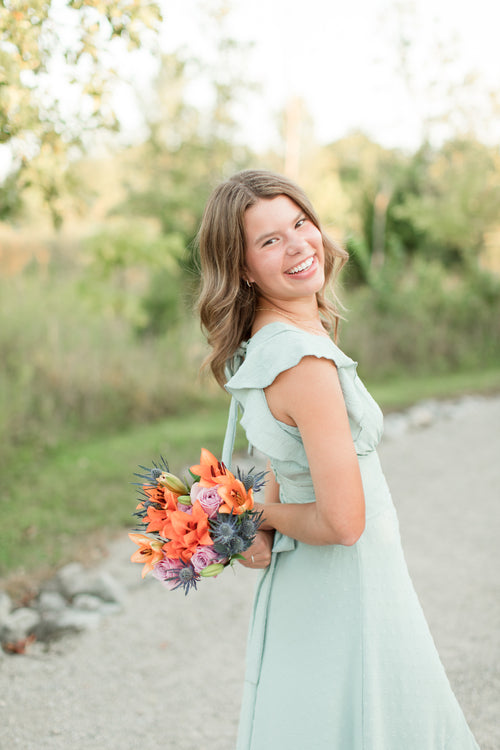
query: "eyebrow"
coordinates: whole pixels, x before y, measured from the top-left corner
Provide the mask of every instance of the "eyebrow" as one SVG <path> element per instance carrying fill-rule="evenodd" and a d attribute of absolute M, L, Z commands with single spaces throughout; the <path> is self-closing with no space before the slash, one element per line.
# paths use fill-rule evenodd
<path fill-rule="evenodd" d="M 273 231 L 265 233 L 261 235 L 256 238 L 254 244 L 258 244 L 267 238 L 271 237 L 279 233 L 278 230 L 273 230 Z M 302 216 L 306 216 L 305 211 L 300 210 L 291 223 L 296 223 Z"/>

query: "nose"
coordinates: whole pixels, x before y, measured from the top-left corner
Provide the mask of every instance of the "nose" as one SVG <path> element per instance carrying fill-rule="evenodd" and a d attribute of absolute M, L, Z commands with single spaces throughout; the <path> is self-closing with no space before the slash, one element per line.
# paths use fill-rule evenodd
<path fill-rule="evenodd" d="M 287 247 L 287 253 L 291 255 L 299 254 L 304 251 L 308 249 L 308 244 L 305 238 L 298 236 L 295 232 L 288 238 Z"/>

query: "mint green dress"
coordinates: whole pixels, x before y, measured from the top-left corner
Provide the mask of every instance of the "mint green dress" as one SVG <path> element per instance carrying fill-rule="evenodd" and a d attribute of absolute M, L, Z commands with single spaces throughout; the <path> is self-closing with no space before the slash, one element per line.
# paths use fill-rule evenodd
<path fill-rule="evenodd" d="M 376 451 L 383 427 L 382 413 L 356 374 L 356 364 L 328 338 L 312 335 L 293 326 L 276 322 L 263 327 L 239 349 L 228 368 L 227 389 L 233 397 L 222 459 L 230 465 L 238 407 L 243 411 L 241 421 L 250 444 L 269 457 L 279 485 L 281 503 L 313 502 L 315 495 L 299 430 L 275 419 L 267 406 L 264 390 L 281 372 L 295 366 L 305 356 L 331 359 L 337 367 L 362 476 L 366 506 L 366 529 L 355 545 L 311 546 L 276 533 L 271 565 L 260 573 L 249 630 L 246 672 L 237 750 L 479 750 L 445 674 L 407 570 L 401 546 L 397 517 Z"/>

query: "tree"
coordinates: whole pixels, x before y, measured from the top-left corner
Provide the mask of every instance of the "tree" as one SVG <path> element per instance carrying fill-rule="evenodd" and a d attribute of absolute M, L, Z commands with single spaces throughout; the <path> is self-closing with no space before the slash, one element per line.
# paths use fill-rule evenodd
<path fill-rule="evenodd" d="M 207 22 L 207 38 L 213 46 L 207 59 L 200 59 L 179 51 L 163 55 L 151 102 L 144 102 L 143 109 L 149 130 L 149 137 L 131 153 L 126 199 L 112 210 L 118 226 L 115 230 L 116 252 L 108 251 L 106 264 L 112 263 L 119 274 L 124 258 L 129 268 L 140 266 L 149 275 L 149 287 L 142 300 L 141 321 L 137 327 L 141 332 L 154 335 L 174 324 L 186 302 L 190 308 L 193 287 L 197 280 L 194 241 L 206 201 L 215 184 L 239 169 L 249 166 L 250 154 L 247 148 L 239 144 L 233 106 L 248 86 L 240 69 L 244 63 L 241 46 L 225 34 L 218 12 L 212 10 Z M 123 256 L 123 223 L 153 221 L 157 228 L 156 238 L 142 242 L 142 250 L 128 241 L 129 252 Z M 192 89 L 203 92 L 202 103 L 192 96 Z M 94 261 L 100 269 L 104 257 L 94 252 Z"/>
<path fill-rule="evenodd" d="M 395 221 L 404 222 L 412 226 L 419 236 L 419 251 L 433 258 L 439 257 L 444 263 L 454 263 L 465 269 L 475 268 L 485 240 L 485 234 L 498 224 L 498 208 L 500 204 L 500 161 L 497 149 L 489 148 L 474 138 L 451 140 L 438 150 L 426 146 L 416 154 L 408 173 L 413 175 L 412 185 L 407 185 L 393 211 Z"/>
<path fill-rule="evenodd" d="M 114 67 L 117 53 L 136 49 L 147 40 L 148 33 L 153 39 L 161 21 L 160 4 L 155 0 L 11 0 L 0 0 L 0 147 L 10 149 L 11 167 L 8 177 L 9 195 L 0 190 L 0 215 L 7 217 L 17 203 L 11 199 L 14 184 L 19 195 L 31 185 L 36 188 L 49 208 L 55 225 L 61 223 L 60 196 L 70 185 L 71 178 L 68 168 L 68 159 L 76 148 L 81 148 L 89 134 L 101 128 L 116 129 L 118 125 L 111 103 L 113 84 L 117 77 Z"/>

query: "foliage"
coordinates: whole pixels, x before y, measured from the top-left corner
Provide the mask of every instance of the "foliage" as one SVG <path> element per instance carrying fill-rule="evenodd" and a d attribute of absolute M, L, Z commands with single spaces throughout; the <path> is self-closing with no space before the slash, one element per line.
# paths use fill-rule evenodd
<path fill-rule="evenodd" d="M 127 320 L 136 330 L 160 333 L 167 331 L 178 320 L 182 304 L 181 263 L 185 253 L 184 238 L 180 232 L 161 234 L 154 224 L 135 219 L 110 222 L 83 242 L 86 266 L 81 282 L 81 287 L 96 309 L 104 309 Z"/>
<path fill-rule="evenodd" d="M 115 56 L 119 49 L 137 49 L 145 40 L 146 32 L 157 32 L 161 18 L 160 4 L 152 0 L 30 0 L 4 0 L 0 7 L 0 144 L 9 144 L 13 158 L 11 181 L 15 178 L 19 194 L 32 185 L 38 190 L 49 207 L 55 224 L 59 225 L 62 221 L 60 198 L 71 184 L 71 176 L 68 172 L 68 158 L 74 148 L 82 144 L 82 136 L 99 128 L 117 128 L 117 122 L 111 105 L 112 83 L 115 78 Z M 12 202 L 6 202 L 0 208 L 3 215 L 14 208 Z"/>
<path fill-rule="evenodd" d="M 0 478 L 0 506 L 3 517 L 0 550 L 0 577 L 21 567 L 36 576 L 46 574 L 55 565 L 72 560 L 80 553 L 87 563 L 99 549 L 99 544 L 117 529 L 131 526 L 130 502 L 134 499 L 134 489 L 126 483 L 134 480 L 133 473 L 138 462 L 145 463 L 151 455 L 168 454 L 171 470 L 181 472 L 192 462 L 193 445 L 206 445 L 212 451 L 220 451 L 227 417 L 227 404 L 213 399 L 210 406 L 187 410 L 184 415 L 168 417 L 146 425 L 131 424 L 113 434 L 95 434 L 88 440 L 69 441 L 44 453 L 42 461 L 32 454 L 27 457 L 20 454 L 9 464 L 10 478 L 3 472 Z M 245 442 L 239 429 L 236 444 L 238 450 L 244 450 Z M 23 548 L 22 563 L 14 551 Z"/>
<path fill-rule="evenodd" d="M 203 392 L 198 381 L 199 364 L 204 355 L 204 344 L 196 321 L 187 315 L 176 329 L 171 328 L 155 341 L 136 340 L 127 321 L 101 309 L 91 309 L 82 298 L 77 279 L 50 276 L 43 280 L 30 273 L 1 281 L 0 314 L 5 323 L 0 330 L 0 354 L 3 364 L 0 376 L 0 418 L 3 433 L 9 435 L 0 452 L 0 464 L 4 466 L 18 452 L 28 448 L 43 452 L 65 441 L 75 441 L 96 433 L 112 432 L 178 412 L 214 396 L 215 385 Z M 9 314 L 15 308 L 16 315 Z"/>
<path fill-rule="evenodd" d="M 417 258 L 413 262 L 386 268 L 375 277 L 371 287 L 365 286 L 351 291 L 346 297 L 348 323 L 343 328 L 342 341 L 345 347 L 359 359 L 372 378 L 381 378 L 404 372 L 445 374 L 459 370 L 498 366 L 500 359 L 498 344 L 500 337 L 500 280 L 488 273 L 477 270 L 464 276 L 453 274 L 438 262 Z"/>
<path fill-rule="evenodd" d="M 372 283 L 383 266 L 394 264 L 399 269 L 402 259 L 417 256 L 438 260 L 461 271 L 474 273 L 484 248 L 486 235 L 498 226 L 498 207 L 500 203 L 500 158 L 497 149 L 484 145 L 472 137 L 452 140 L 437 148 L 424 143 L 413 156 L 383 148 L 358 132 L 317 150 L 305 183 L 324 222 L 340 232 L 346 245 L 352 253 L 352 267 L 348 275 L 351 284 Z"/>
<path fill-rule="evenodd" d="M 309 189 L 312 199 L 325 223 L 339 229 L 348 247 L 355 251 L 353 255 L 354 271 L 349 274 L 352 281 L 369 282 L 373 269 L 379 268 L 393 252 L 397 254 L 398 244 L 387 232 L 391 201 L 405 172 L 407 159 L 400 151 L 385 149 L 358 131 L 318 150 L 308 179 Z"/>
<path fill-rule="evenodd" d="M 500 160 L 498 152 L 472 139 L 448 141 L 439 151 L 424 145 L 409 165 L 408 172 L 413 174 L 412 185 L 407 183 L 400 191 L 399 201 L 391 206 L 394 219 L 393 229 L 404 224 L 412 226 L 420 251 L 429 257 L 438 255 L 442 261 L 456 263 L 465 268 L 475 267 L 488 228 L 498 222 L 500 201 Z"/>
<path fill-rule="evenodd" d="M 143 262 L 150 246 L 146 240 L 143 249 L 123 253 L 117 240 L 112 254 L 116 266 L 130 269 L 138 265 L 150 267 L 148 289 L 144 294 L 138 331 L 156 335 L 178 317 L 178 308 L 190 303 L 197 280 L 195 253 L 195 237 L 207 198 L 215 183 L 227 175 L 250 164 L 250 152 L 235 142 L 234 134 L 236 126 L 230 110 L 239 91 L 235 81 L 228 84 L 217 70 L 209 86 L 213 88 L 211 102 L 203 109 L 189 103 L 187 89 L 200 74 L 198 60 L 177 54 L 163 56 L 155 90 L 156 96 L 148 116 L 149 136 L 134 155 L 127 183 L 127 197 L 112 210 L 114 216 L 125 216 L 143 226 L 145 219 L 153 222 L 158 229 L 157 248 L 162 251 L 150 262 Z M 223 38 L 218 42 L 228 60 L 227 66 L 242 51 L 230 40 Z M 108 263 L 100 253 L 94 259 Z"/>

